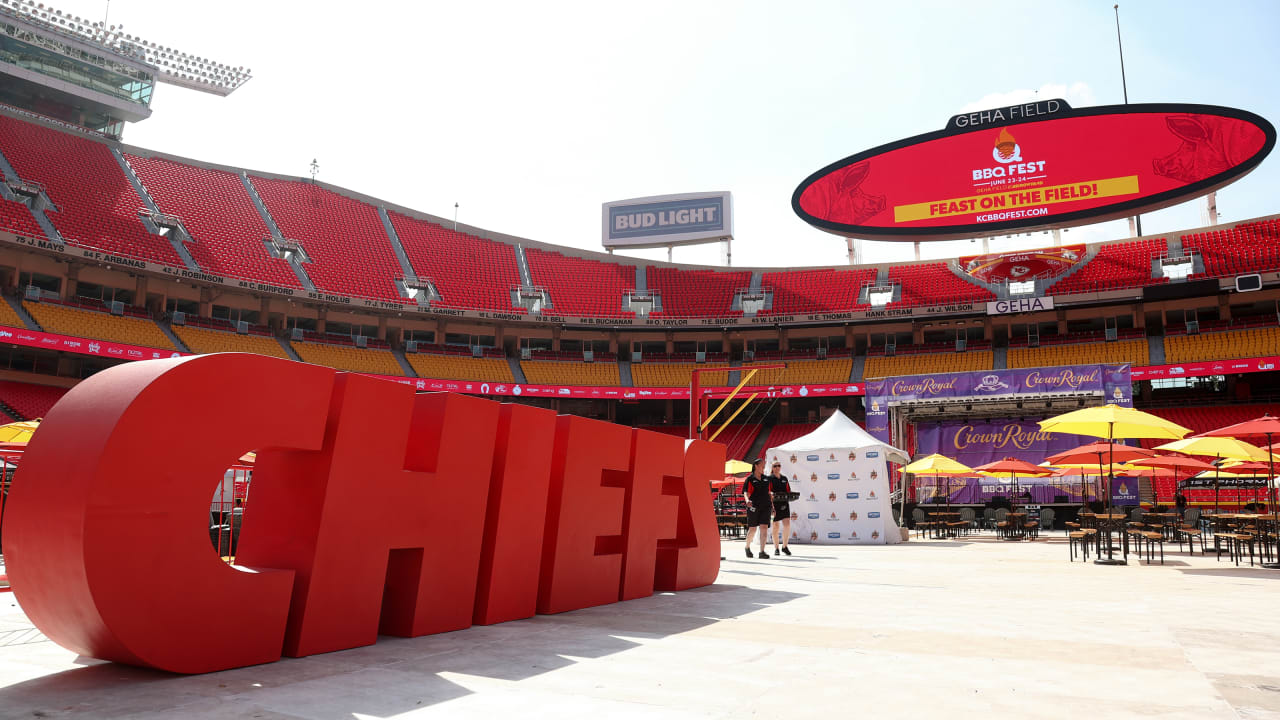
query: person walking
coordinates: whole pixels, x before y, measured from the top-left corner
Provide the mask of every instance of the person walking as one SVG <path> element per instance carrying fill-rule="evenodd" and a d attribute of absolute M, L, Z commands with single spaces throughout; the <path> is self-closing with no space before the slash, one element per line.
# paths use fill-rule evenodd
<path fill-rule="evenodd" d="M 769 555 L 764 551 L 769 529 L 772 507 L 769 482 L 763 476 L 763 458 L 756 458 L 752 463 L 752 473 L 743 482 L 742 493 L 747 505 L 747 525 L 745 554 L 749 558 L 754 557 L 750 546 L 753 538 L 758 535 L 758 558 L 768 559 Z"/>
<path fill-rule="evenodd" d="M 790 556 L 789 543 L 791 516 L 789 502 L 786 498 L 791 491 L 788 478 L 781 471 L 781 463 L 775 460 L 772 464 L 771 471 L 768 477 L 771 494 L 773 498 L 772 507 L 773 512 L 771 529 L 775 555 L 782 554 Z M 785 499 L 778 501 L 778 496 Z M 778 541 L 780 532 L 782 539 Z"/>

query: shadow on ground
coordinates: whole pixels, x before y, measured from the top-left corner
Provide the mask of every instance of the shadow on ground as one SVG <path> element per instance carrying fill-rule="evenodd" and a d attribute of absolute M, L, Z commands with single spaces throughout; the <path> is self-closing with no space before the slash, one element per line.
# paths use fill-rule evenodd
<path fill-rule="evenodd" d="M 637 647 L 636 640 L 676 635 L 804 596 L 799 593 L 762 590 L 729 584 L 718 584 L 679 593 L 666 593 L 622 603 L 412 639 L 383 637 L 373 646 L 197 676 L 183 676 L 80 658 L 85 665 L 0 688 L 0 717 L 171 717 L 196 714 L 206 717 L 318 718 L 387 717 L 468 695 L 473 691 L 441 675 L 449 672 L 517 682 L 591 658 L 599 658 Z M 0 648 L 0 669 L 9 661 L 24 662 L 17 648 Z"/>

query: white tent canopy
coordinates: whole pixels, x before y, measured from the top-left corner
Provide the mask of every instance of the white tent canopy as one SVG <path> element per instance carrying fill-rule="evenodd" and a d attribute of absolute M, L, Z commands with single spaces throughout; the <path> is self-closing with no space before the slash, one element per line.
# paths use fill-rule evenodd
<path fill-rule="evenodd" d="M 822 425 L 812 432 L 773 449 L 778 452 L 795 453 L 832 448 L 875 449 L 880 447 L 889 461 L 907 465 L 910 461 L 909 456 L 901 450 L 888 445 L 870 435 L 837 409 Z"/>
<path fill-rule="evenodd" d="M 769 460 L 779 462 L 799 498 L 791 503 L 791 540 L 800 543 L 825 544 L 894 544 L 902 541 L 901 531 L 893 520 L 890 496 L 888 462 L 906 463 L 910 460 L 905 453 L 874 438 L 837 410 L 817 430 L 790 442 L 767 450 Z"/>

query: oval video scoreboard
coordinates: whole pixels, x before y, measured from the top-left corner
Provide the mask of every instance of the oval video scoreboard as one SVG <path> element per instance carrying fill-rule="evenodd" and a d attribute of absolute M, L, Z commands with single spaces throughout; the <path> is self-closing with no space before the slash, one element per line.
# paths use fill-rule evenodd
<path fill-rule="evenodd" d="M 804 221 L 836 234 L 879 240 L 935 240 L 965 238 L 1033 228 L 1074 226 L 1148 212 L 1206 194 L 1243 176 L 1259 164 L 1275 145 L 1275 129 L 1267 120 L 1249 112 L 1226 107 L 1183 104 L 1122 105 L 1072 109 L 1065 100 L 1048 100 L 953 116 L 945 129 L 895 142 L 845 158 L 807 177 L 793 193 L 792 207 Z"/>

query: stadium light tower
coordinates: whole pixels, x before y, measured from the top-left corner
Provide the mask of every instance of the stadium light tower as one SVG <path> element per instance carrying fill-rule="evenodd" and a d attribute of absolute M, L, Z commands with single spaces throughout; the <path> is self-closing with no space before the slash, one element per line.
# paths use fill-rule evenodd
<path fill-rule="evenodd" d="M 0 57 L 0 84 L 6 89 L 6 103 L 115 137 L 120 136 L 124 123 L 146 119 L 151 113 L 150 105 L 155 84 L 165 83 L 225 97 L 249 80 L 251 71 L 199 57 L 126 33 L 122 23 L 109 24 L 109 13 L 100 21 L 92 21 L 32 0 L 0 0 L 0 37 L 6 37 L 5 51 Z"/>
<path fill-rule="evenodd" d="M 319 171 L 318 159 L 313 158 L 311 162 L 309 167 L 312 183 L 314 184 Z"/>

